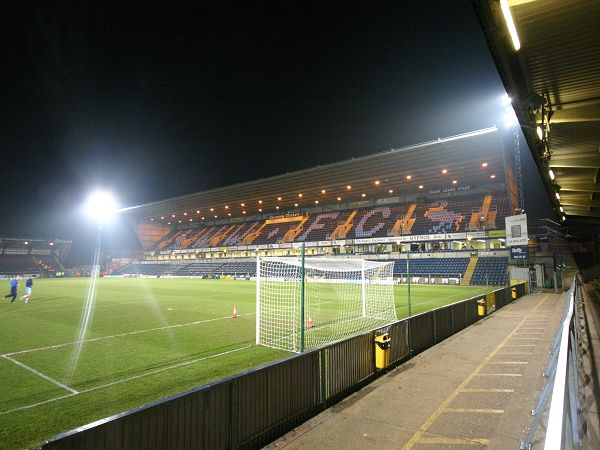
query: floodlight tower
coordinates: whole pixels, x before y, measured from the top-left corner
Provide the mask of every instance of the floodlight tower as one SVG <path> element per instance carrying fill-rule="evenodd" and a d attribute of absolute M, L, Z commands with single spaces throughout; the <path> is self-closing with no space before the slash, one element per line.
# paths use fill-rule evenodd
<path fill-rule="evenodd" d="M 521 162 L 520 149 L 519 126 L 518 119 L 512 107 L 512 100 L 506 93 L 503 97 L 502 102 L 505 107 L 506 119 L 506 124 L 512 128 L 513 153 L 515 169 L 515 178 L 517 190 L 517 208 L 522 211 L 524 207 L 524 194 L 522 170 Z"/>

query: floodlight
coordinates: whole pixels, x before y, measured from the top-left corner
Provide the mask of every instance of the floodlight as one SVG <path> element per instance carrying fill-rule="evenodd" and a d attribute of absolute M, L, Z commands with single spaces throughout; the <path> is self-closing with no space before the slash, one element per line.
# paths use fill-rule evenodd
<path fill-rule="evenodd" d="M 85 204 L 85 210 L 89 217 L 99 223 L 106 222 L 113 216 L 116 211 L 116 203 L 112 194 L 107 191 L 99 190 L 93 192 L 89 195 Z"/>
<path fill-rule="evenodd" d="M 542 140 L 543 140 L 543 131 L 541 127 L 539 125 L 536 129 L 536 133 L 537 133 L 539 139 Z"/>
<path fill-rule="evenodd" d="M 549 176 L 551 180 L 555 180 L 555 175 L 552 169 L 551 168 L 548 172 Z"/>

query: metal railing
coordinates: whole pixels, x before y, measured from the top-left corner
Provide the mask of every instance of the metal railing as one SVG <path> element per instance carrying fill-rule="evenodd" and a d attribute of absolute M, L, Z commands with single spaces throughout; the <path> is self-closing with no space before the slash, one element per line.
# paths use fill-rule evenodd
<path fill-rule="evenodd" d="M 172 449 L 206 448 L 217 449 L 257 448 L 265 445 L 366 385 L 386 371 L 375 368 L 374 337 L 384 332 L 389 333 L 391 340 L 390 368 L 394 367 L 481 319 L 477 312 L 477 300 L 494 297 L 496 310 L 526 294 L 526 283 L 496 290 L 491 294 L 481 295 L 401 320 L 385 327 L 279 361 L 172 396 L 145 406 L 107 418 L 56 436 L 41 447 L 53 450 Z"/>
<path fill-rule="evenodd" d="M 571 449 L 581 444 L 579 429 L 578 412 L 582 411 L 579 397 L 579 386 L 578 371 L 579 367 L 578 346 L 579 314 L 576 305 L 580 287 L 578 280 L 575 277 L 568 292 L 562 319 L 550 350 L 550 359 L 542 375 L 548 380 L 545 385 L 532 412 L 534 419 L 526 437 L 521 444 L 521 450 L 530 449 L 535 436 L 548 405 L 550 405 L 544 444 L 544 450 L 565 449 Z"/>

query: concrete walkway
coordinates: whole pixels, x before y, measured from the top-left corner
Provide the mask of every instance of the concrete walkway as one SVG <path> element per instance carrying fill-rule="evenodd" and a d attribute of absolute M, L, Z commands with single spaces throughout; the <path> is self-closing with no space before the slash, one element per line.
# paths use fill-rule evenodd
<path fill-rule="evenodd" d="M 566 294 L 561 295 L 543 293 L 526 296 L 423 353 L 269 445 L 269 449 L 412 449 L 465 448 L 518 449 L 532 421 L 531 411 L 545 382 L 541 375 L 548 361 L 548 353 L 562 314 Z M 534 448 L 542 446 L 538 443 L 534 442 Z"/>

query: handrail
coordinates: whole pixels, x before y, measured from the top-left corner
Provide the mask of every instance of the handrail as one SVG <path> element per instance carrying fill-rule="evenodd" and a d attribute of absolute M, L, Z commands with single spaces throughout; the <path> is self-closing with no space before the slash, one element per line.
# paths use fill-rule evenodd
<path fill-rule="evenodd" d="M 575 278 L 567 294 L 568 296 L 561 322 L 550 350 L 550 358 L 543 375 L 548 380 L 537 401 L 532 413 L 534 420 L 525 439 L 521 443 L 520 449 L 529 449 L 547 406 L 550 403 L 544 446 L 544 450 L 551 450 L 571 448 L 575 445 L 580 445 L 579 427 L 577 414 L 580 409 L 579 394 L 577 341 L 578 337 L 578 311 L 576 305 L 576 296 L 579 291 L 579 280 Z"/>
<path fill-rule="evenodd" d="M 554 385 L 552 392 L 544 449 L 551 450 L 564 448 L 563 445 L 564 436 L 563 425 L 566 425 L 565 414 L 570 414 L 571 409 L 565 409 L 565 394 L 569 388 L 568 383 L 569 369 L 568 365 L 569 347 L 571 336 L 570 330 L 573 322 L 574 312 L 574 304 L 576 281 L 574 281 L 568 293 L 568 307 L 566 316 L 562 324 L 562 333 L 558 355 Z M 572 422 L 572 416 L 569 422 Z"/>

